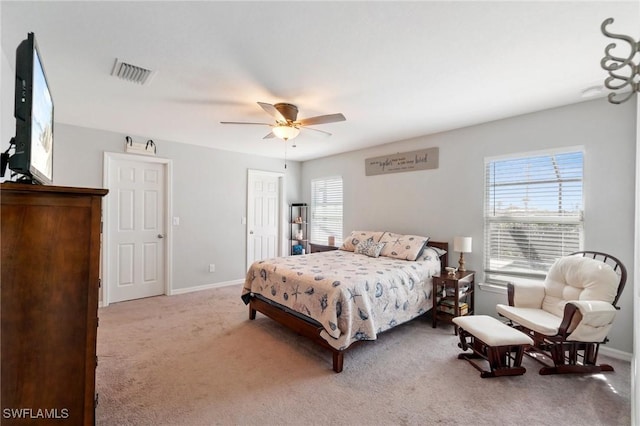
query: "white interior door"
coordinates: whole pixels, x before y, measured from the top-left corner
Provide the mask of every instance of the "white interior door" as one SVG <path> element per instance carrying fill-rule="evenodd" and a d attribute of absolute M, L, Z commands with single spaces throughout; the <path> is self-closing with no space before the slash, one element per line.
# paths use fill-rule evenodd
<path fill-rule="evenodd" d="M 282 174 L 249 170 L 248 178 L 248 186 L 247 190 L 248 198 L 247 229 L 247 267 L 251 265 L 254 261 L 279 256 L 281 220 L 281 184 Z"/>
<path fill-rule="evenodd" d="M 165 276 L 166 226 L 165 197 L 166 191 L 165 164 L 132 159 L 115 159 L 110 162 L 108 187 L 109 191 L 108 211 L 110 228 L 108 266 L 109 303 L 165 294 Z"/>

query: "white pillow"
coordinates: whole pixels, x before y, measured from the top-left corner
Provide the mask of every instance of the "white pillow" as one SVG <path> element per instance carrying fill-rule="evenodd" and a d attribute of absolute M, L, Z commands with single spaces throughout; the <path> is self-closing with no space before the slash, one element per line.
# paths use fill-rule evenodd
<path fill-rule="evenodd" d="M 416 260 L 421 261 L 433 259 L 438 259 L 443 255 L 447 253 L 447 251 L 434 247 L 430 246 L 426 245 L 428 246 L 425 246 L 423 251 L 420 255 Z"/>
<path fill-rule="evenodd" d="M 415 261 L 419 257 L 428 241 L 429 237 L 413 235 L 407 235 L 397 234 L 389 232 L 385 232 L 379 242 L 385 242 L 386 244 L 381 253 L 381 256 L 390 257 L 405 260 Z"/>

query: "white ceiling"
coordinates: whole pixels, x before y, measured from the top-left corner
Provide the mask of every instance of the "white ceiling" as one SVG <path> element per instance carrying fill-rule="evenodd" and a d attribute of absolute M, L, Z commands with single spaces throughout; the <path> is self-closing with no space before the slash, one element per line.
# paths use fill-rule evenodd
<path fill-rule="evenodd" d="M 462 127 L 534 111 L 584 101 L 583 90 L 602 83 L 607 74 L 599 66 L 605 47 L 611 40 L 601 35 L 600 24 L 608 16 L 616 19 L 609 31 L 640 37 L 640 1 L 523 2 L 517 1 L 431 2 L 152 2 L 146 1 L 24 2 L 1 2 L 2 48 L 13 69 L 17 44 L 31 31 L 36 35 L 55 104 L 57 122 L 119 132 L 139 138 L 174 141 L 280 158 L 284 155 L 283 140 L 262 138 L 271 130 L 266 126 L 221 125 L 219 121 L 273 121 L 255 102 L 289 102 L 299 106 L 299 118 L 342 112 L 348 121 L 316 126 L 334 134 L 327 139 L 304 129 L 287 154 L 290 159 L 305 160 Z M 158 72 L 150 84 L 141 86 L 110 76 L 115 57 Z"/>

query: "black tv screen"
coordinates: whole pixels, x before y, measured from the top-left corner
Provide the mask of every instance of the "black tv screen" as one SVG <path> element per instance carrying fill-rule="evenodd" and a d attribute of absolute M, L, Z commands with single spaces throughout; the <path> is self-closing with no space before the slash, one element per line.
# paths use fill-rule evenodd
<path fill-rule="evenodd" d="M 33 33 L 29 33 L 27 38 L 21 42 L 16 51 L 16 65 L 15 108 L 14 113 L 16 120 L 15 152 L 9 159 L 9 168 L 14 172 L 22 176 L 19 180 L 31 181 L 34 183 L 51 184 L 53 180 L 53 128 L 54 106 L 39 50 Z"/>

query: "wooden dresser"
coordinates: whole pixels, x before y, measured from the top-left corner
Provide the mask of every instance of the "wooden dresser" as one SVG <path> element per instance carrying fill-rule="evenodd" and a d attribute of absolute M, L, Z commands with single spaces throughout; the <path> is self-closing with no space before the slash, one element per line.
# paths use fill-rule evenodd
<path fill-rule="evenodd" d="M 1 406 L 2 424 L 59 424 L 90 425 L 95 424 L 95 384 L 97 320 L 100 256 L 101 218 L 101 203 L 108 190 L 4 183 L 0 187 L 1 214 L 0 231 L 1 239 Z"/>

